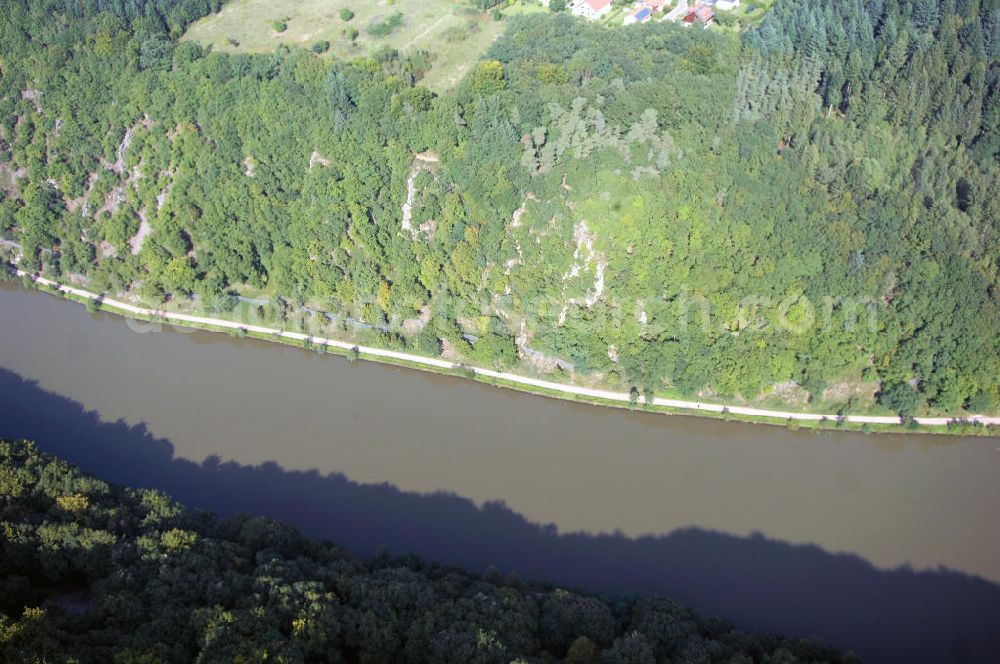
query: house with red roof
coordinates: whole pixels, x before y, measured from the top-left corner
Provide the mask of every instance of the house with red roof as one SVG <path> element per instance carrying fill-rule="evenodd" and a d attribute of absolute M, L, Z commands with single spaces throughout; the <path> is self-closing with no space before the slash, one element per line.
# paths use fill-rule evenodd
<path fill-rule="evenodd" d="M 571 12 L 575 15 L 594 20 L 609 13 L 612 8 L 611 0 L 580 0 L 571 5 Z"/>
<path fill-rule="evenodd" d="M 684 24 L 688 26 L 692 25 L 697 22 L 705 26 L 710 25 L 715 16 L 715 12 L 711 6 L 704 4 L 698 4 L 695 8 L 686 15 L 683 19 Z"/>

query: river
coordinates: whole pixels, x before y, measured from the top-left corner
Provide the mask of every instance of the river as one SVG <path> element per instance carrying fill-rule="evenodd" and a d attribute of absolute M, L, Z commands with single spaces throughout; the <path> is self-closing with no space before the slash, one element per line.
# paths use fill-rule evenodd
<path fill-rule="evenodd" d="M 163 488 L 190 505 L 223 512 L 246 511 L 272 515 L 366 555 L 384 546 L 392 553 L 414 552 L 429 559 L 607 592 L 661 592 L 750 628 L 818 636 L 879 661 L 971 661 L 1000 645 L 1000 445 L 996 438 L 819 433 L 709 419 L 604 409 L 524 394 L 433 374 L 316 354 L 257 341 L 134 323 L 40 293 L 3 285 L 0 295 L 0 435 L 27 437 L 113 481 Z"/>

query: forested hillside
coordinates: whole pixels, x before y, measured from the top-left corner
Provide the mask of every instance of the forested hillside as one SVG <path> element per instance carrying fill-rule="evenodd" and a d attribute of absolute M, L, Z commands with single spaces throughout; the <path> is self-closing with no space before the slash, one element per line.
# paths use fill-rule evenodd
<path fill-rule="evenodd" d="M 813 643 L 739 632 L 723 620 L 704 618 L 664 598 L 610 600 L 500 577 L 484 578 L 410 559 L 357 560 L 333 545 L 306 540 L 290 527 L 262 518 L 245 516 L 221 520 L 209 514 L 186 511 L 160 492 L 111 486 L 60 460 L 40 453 L 32 443 L 0 441 L 0 659 L 6 662 L 68 661 L 89 662 L 223 662 L 248 661 L 496 663 L 651 664 L 658 662 L 796 663 L 856 661 Z"/>
<path fill-rule="evenodd" d="M 230 312 L 245 296 L 252 316 L 324 334 L 369 335 L 363 341 L 531 372 L 572 374 L 575 380 L 644 393 L 696 394 L 857 412 L 881 408 L 904 414 L 996 411 L 1000 386 L 1000 301 L 997 270 L 1000 175 L 1000 1 L 779 1 L 760 27 L 744 34 L 655 23 L 610 30 L 563 15 L 519 17 L 457 90 L 438 97 L 419 85 L 425 62 L 385 50 L 373 59 L 330 62 L 305 49 L 280 48 L 270 55 L 223 54 L 177 40 L 185 25 L 219 3 L 7 2 L 0 23 L 0 232 L 23 265 L 101 291 L 203 310 Z"/>

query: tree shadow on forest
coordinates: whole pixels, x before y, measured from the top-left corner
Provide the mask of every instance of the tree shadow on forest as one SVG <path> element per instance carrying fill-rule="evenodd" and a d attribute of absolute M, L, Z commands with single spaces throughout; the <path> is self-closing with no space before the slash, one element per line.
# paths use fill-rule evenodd
<path fill-rule="evenodd" d="M 655 537 L 629 538 L 622 535 L 559 534 L 555 527 L 531 523 L 500 503 L 479 506 L 457 495 L 407 493 L 389 485 L 362 485 L 340 475 L 285 470 L 274 462 L 252 467 L 211 458 L 200 464 L 175 457 L 171 442 L 153 437 L 144 426 L 105 422 L 73 400 L 46 391 L 12 372 L 0 368 L 0 436 L 35 440 L 41 449 L 80 465 L 83 469 L 112 482 L 161 489 L 187 505 L 225 514 L 239 512 L 261 514 L 290 523 L 312 538 L 328 539 L 365 557 L 382 547 L 394 554 L 412 553 L 429 560 L 482 572 L 492 565 L 502 572 L 517 572 L 522 577 L 608 594 L 665 594 L 710 615 L 725 617 L 745 629 L 774 631 L 793 636 L 817 636 L 834 646 L 852 650 L 872 662 L 988 662 L 1000 651 L 1000 585 L 952 571 L 879 570 L 858 556 L 828 553 L 816 546 L 793 545 L 759 536 L 743 537 L 690 528 Z"/>

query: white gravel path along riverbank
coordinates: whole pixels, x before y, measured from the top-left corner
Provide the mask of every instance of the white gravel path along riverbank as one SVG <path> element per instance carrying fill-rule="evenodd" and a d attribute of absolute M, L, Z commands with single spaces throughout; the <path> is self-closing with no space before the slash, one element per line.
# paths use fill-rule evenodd
<path fill-rule="evenodd" d="M 18 276 L 28 276 L 38 283 L 81 298 L 100 301 L 103 305 L 123 312 L 193 325 L 245 331 L 300 341 L 305 341 L 343 350 L 357 349 L 360 354 L 447 370 L 466 370 L 480 376 L 569 395 L 575 395 L 628 404 L 631 396 L 627 393 L 576 386 L 455 363 L 450 361 L 397 351 L 356 345 L 351 343 L 255 325 L 250 325 L 221 319 L 150 309 L 104 297 L 88 291 L 16 270 Z M 750 407 L 661 398 L 653 399 L 653 405 L 682 410 L 710 413 L 724 413 L 788 421 L 837 421 L 838 415 L 771 410 Z M 973 415 L 960 417 L 920 417 L 914 418 L 921 426 L 942 427 L 957 420 L 994 426 L 1000 424 L 1000 416 Z M 859 424 L 901 424 L 901 418 L 890 416 L 847 415 L 842 417 L 847 422 Z"/>

